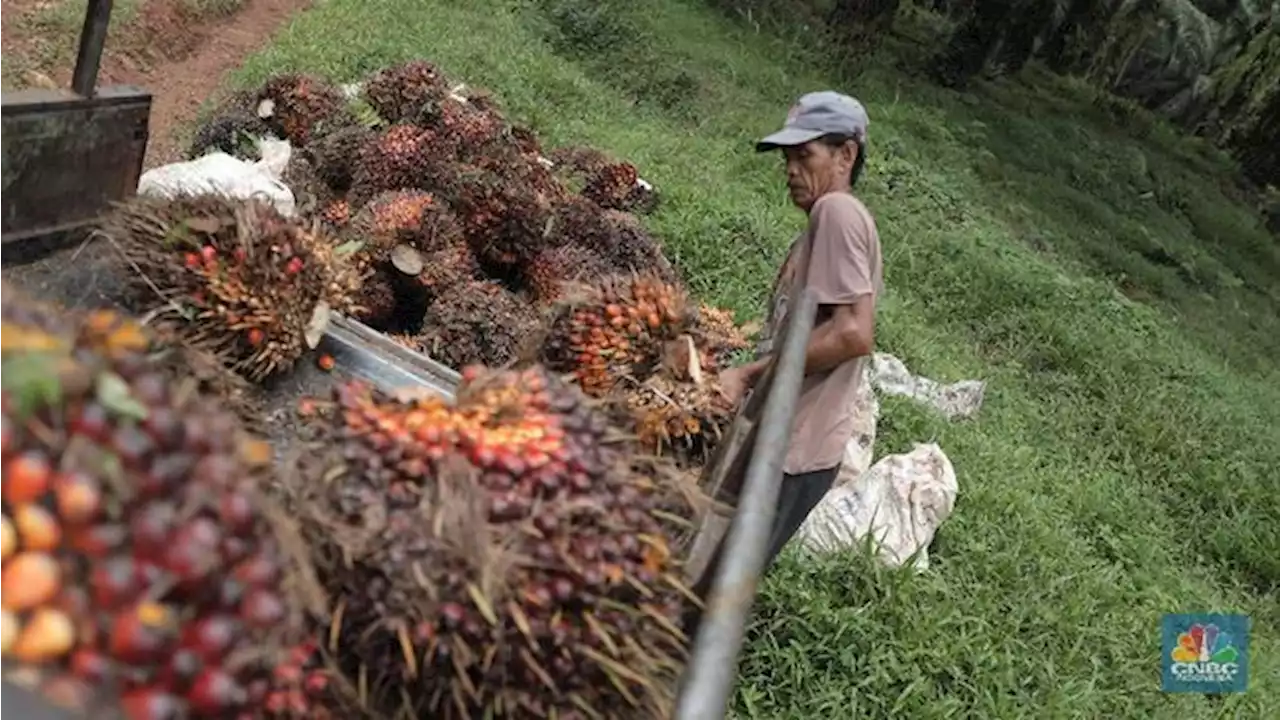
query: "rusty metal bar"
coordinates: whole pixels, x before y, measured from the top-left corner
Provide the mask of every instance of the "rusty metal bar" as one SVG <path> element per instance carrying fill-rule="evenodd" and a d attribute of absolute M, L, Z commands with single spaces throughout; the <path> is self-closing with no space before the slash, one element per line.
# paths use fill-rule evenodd
<path fill-rule="evenodd" d="M 111 15 L 113 0 L 89 0 L 79 40 L 79 47 L 72 82 L 72 90 L 79 95 L 88 98 L 94 96 Z"/>
<path fill-rule="evenodd" d="M 737 659 L 743 640 L 747 620 L 763 568 L 782 479 L 782 469 L 804 374 L 806 351 L 817 310 L 816 298 L 805 289 L 792 307 L 787 320 L 786 337 L 772 364 L 772 383 L 764 400 L 757 436 L 737 510 L 725 542 L 723 558 L 718 565 L 709 601 L 698 630 L 691 657 L 676 705 L 674 720 L 721 720 L 725 715 L 737 672 Z"/>

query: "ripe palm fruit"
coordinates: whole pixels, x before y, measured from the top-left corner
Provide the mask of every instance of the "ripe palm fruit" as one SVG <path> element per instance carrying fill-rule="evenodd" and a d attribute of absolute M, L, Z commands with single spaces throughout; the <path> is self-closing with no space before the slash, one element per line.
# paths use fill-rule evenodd
<path fill-rule="evenodd" d="M 479 260 L 499 267 L 514 268 L 527 262 L 546 246 L 551 222 L 551 201 L 528 183 L 511 181 L 492 171 L 465 166 L 460 173 L 458 190 L 454 207 L 463 223 L 468 241 Z"/>
<path fill-rule="evenodd" d="M 166 199 L 139 197 L 119 206 L 103 220 L 102 231 L 111 237 L 137 272 L 130 278 L 143 310 L 172 321 L 185 341 L 230 361 L 232 368 L 254 382 L 290 367 L 306 351 L 308 330 L 317 314 L 329 310 L 348 313 L 355 309 L 353 297 L 362 279 L 352 258 L 336 250 L 333 240 L 279 213 L 270 205 L 257 199 L 242 201 L 211 195 Z"/>
<path fill-rule="evenodd" d="M 599 397 L 611 391 L 620 377 L 648 378 L 663 359 L 665 343 L 685 333 L 692 320 L 688 300 L 683 289 L 651 275 L 613 276 L 594 284 L 583 284 L 569 289 L 565 298 L 552 310 L 549 330 L 540 351 L 540 359 L 555 371 L 571 373 L 587 395 Z"/>
<path fill-rule="evenodd" d="M 331 232 L 340 232 L 350 223 L 350 205 L 346 199 L 336 199 L 324 206 L 320 213 L 320 219 L 323 226 Z"/>
<path fill-rule="evenodd" d="M 533 306 L 496 282 L 487 280 L 471 280 L 456 285 L 435 297 L 427 306 L 418 340 L 425 353 L 450 367 L 459 368 L 474 364 L 499 366 L 519 357 L 524 346 L 538 326 L 538 312 Z"/>
<path fill-rule="evenodd" d="M 427 192 L 419 190 L 399 190 L 381 193 L 369 201 L 352 220 L 347 235 L 365 243 L 365 249 L 377 256 L 378 260 L 385 260 L 392 249 L 401 244 L 407 244 L 425 253 L 456 245 L 463 241 L 463 233 L 459 221 L 444 202 Z"/>
<path fill-rule="evenodd" d="M 154 360 L 140 326 L 107 311 L 49 321 L 49 313 L 6 291 L 0 315 L 4 444 L 0 454 L 6 544 L 2 578 L 5 631 L 3 654 L 6 679 L 21 677 L 59 703 L 89 703 L 99 690 L 121 691 L 125 718 L 151 718 L 151 710 L 166 709 L 165 717 L 214 718 L 256 716 L 283 650 L 304 637 L 286 582 L 290 568 L 261 494 L 272 478 L 270 447 L 248 435 L 232 416 L 187 380 L 170 378 Z"/>
<path fill-rule="evenodd" d="M 267 123 L 246 109 L 233 109 L 213 117 L 198 128 L 187 152 L 188 159 L 196 159 L 212 152 L 222 152 L 237 158 L 252 162 L 258 161 L 262 157 L 256 142 L 261 137 L 271 135 L 271 130 Z"/>
<path fill-rule="evenodd" d="M 438 136 L 432 131 L 406 124 L 399 124 L 386 129 L 361 146 L 353 171 L 349 198 L 357 209 L 382 192 L 406 189 L 419 189 L 428 191 L 451 190 L 455 185 L 451 153 L 441 151 Z"/>
<path fill-rule="evenodd" d="M 372 689 L 360 699 L 377 714 L 452 719 L 479 717 L 643 719 L 668 717 L 670 696 L 685 655 L 686 640 L 677 625 L 687 597 L 680 581 L 681 519 L 691 517 L 690 491 L 668 463 L 633 455 L 634 448 L 581 394 L 541 368 L 494 372 L 467 368 L 455 404 L 435 396 L 397 401 L 358 383 L 338 387 L 331 412 L 316 426 L 315 446 L 299 454 L 299 470 L 286 481 L 321 583 L 342 609 L 332 619 L 330 635 L 341 668 Z"/>
<path fill-rule="evenodd" d="M 628 209 L 626 202 L 639 180 L 638 173 L 634 165 L 624 163 L 612 163 L 597 170 L 589 176 L 582 190 L 582 195 L 606 209 Z"/>
<path fill-rule="evenodd" d="M 413 278 L 414 284 L 425 292 L 428 299 L 434 299 L 447 292 L 453 292 L 466 284 L 482 278 L 483 271 L 473 252 L 465 243 L 460 242 L 423 254 L 423 270 Z"/>
<path fill-rule="evenodd" d="M 415 120 L 424 106 L 429 102 L 438 101 L 449 95 L 448 79 L 432 64 L 423 60 L 414 60 L 383 69 L 374 74 L 363 84 L 363 97 L 385 122 L 391 124 Z"/>
<path fill-rule="evenodd" d="M 484 112 L 465 100 L 446 96 L 437 101 L 426 103 L 416 119 L 416 123 L 432 130 L 445 142 L 446 146 L 459 152 L 464 160 L 483 155 L 485 148 L 503 136 L 507 125 L 499 114 Z"/>
<path fill-rule="evenodd" d="M 346 112 L 346 100 L 339 88 L 314 76 L 295 74 L 283 74 L 267 80 L 258 92 L 258 115 L 269 119 L 294 146 L 304 147 L 310 142 L 318 125 Z"/>
<path fill-rule="evenodd" d="M 561 298 L 566 285 L 586 280 L 603 277 L 617 273 L 618 269 L 611 266 L 595 252 L 576 244 L 571 243 L 542 249 L 521 271 L 521 284 L 537 303 L 548 304 Z"/>

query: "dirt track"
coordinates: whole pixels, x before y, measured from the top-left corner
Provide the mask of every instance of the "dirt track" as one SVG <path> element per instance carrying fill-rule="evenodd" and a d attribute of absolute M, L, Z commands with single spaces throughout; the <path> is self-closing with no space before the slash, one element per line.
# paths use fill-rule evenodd
<path fill-rule="evenodd" d="M 143 87 L 153 93 L 150 139 L 146 162 L 147 168 L 181 159 L 178 131 L 195 119 L 200 104 L 217 90 L 228 72 L 236 68 L 246 56 L 263 46 L 292 14 L 309 6 L 311 0 L 246 0 L 237 12 L 221 16 L 191 17 L 179 0 L 147 0 L 132 19 L 113 21 L 102 66 L 99 84 L 129 84 Z M 39 56 L 40 45 L 56 44 L 59 52 L 74 55 L 77 37 L 36 37 L 37 30 L 23 20 L 51 5 L 47 0 L 4 0 L 2 34 L 6 62 Z M 42 67 L 30 61 L 22 64 L 30 67 L 23 79 L 29 84 L 67 85 L 74 61 L 62 57 L 53 67 Z"/>
<path fill-rule="evenodd" d="M 179 0 L 149 0 L 129 22 L 113 22 L 102 64 L 99 84 L 131 84 L 145 88 L 154 94 L 146 166 L 151 167 L 182 159 L 179 130 L 194 120 L 201 103 L 218 89 L 228 72 L 236 68 L 247 55 L 262 47 L 293 13 L 309 6 L 311 0 L 247 0 L 237 13 L 193 22 L 179 13 Z M 105 247 L 69 248 L 32 264 L 6 268 L 4 278 L 43 298 L 56 300 L 70 307 L 113 306 L 110 275 L 103 270 Z M 52 44 L 68 47 L 73 58 L 78 37 L 38 37 L 25 19 L 49 5 L 48 0 L 3 0 L 2 44 L 6 63 L 16 60 L 25 69 L 22 85 L 69 86 L 73 59 L 45 67 L 33 61 Z"/>

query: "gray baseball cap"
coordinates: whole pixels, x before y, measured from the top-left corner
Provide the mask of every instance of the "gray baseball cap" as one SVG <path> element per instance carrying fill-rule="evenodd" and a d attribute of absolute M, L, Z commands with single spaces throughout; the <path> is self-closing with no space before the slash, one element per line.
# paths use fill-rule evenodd
<path fill-rule="evenodd" d="M 758 152 L 767 152 L 783 147 L 801 145 L 829 134 L 840 134 L 849 135 L 861 142 L 865 140 L 869 121 L 866 111 L 862 104 L 852 97 L 832 91 L 820 91 L 803 95 L 791 108 L 783 128 L 758 142 L 756 148 Z"/>

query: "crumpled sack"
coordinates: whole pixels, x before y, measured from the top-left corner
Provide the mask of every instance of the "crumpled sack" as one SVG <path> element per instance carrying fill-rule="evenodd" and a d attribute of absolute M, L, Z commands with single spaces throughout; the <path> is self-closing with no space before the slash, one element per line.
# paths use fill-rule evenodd
<path fill-rule="evenodd" d="M 846 446 L 843 459 L 833 487 L 838 487 L 854 481 L 869 469 L 872 463 L 879 411 L 879 402 L 872 387 L 870 363 L 863 363 L 859 385 L 854 401 L 855 409 L 853 434 Z"/>
<path fill-rule="evenodd" d="M 928 569 L 927 548 L 941 524 L 951 515 L 958 492 L 958 483 L 951 461 L 936 444 L 915 444 L 912 452 L 884 457 L 866 472 L 857 475 L 845 484 L 833 488 L 810 514 L 792 540 L 810 552 L 829 553 L 859 546 L 869 534 L 878 558 L 887 565 L 898 568 L 915 555 L 914 566 L 918 571 Z"/>
<path fill-rule="evenodd" d="M 925 377 L 913 375 L 901 360 L 891 354 L 876 352 L 872 360 L 872 378 L 877 390 L 892 395 L 906 396 L 933 407 L 950 420 L 969 418 L 976 414 L 983 403 L 986 382 L 976 380 L 964 380 L 949 384 L 943 384 Z"/>
<path fill-rule="evenodd" d="M 209 153 L 197 159 L 160 166 L 142 174 L 137 191 L 139 195 L 170 198 L 182 195 L 217 194 L 236 199 L 260 198 L 269 202 L 282 214 L 289 217 L 297 215 L 294 194 L 279 178 L 289 154 L 277 146 L 264 141 L 261 145 L 264 160 L 248 162 L 221 152 Z"/>

